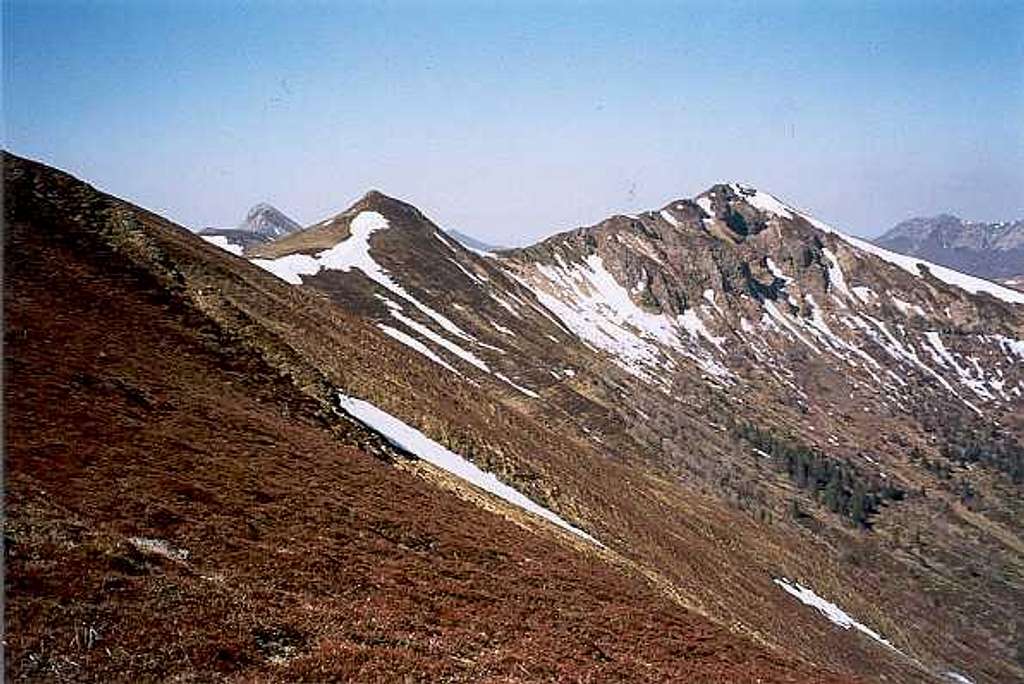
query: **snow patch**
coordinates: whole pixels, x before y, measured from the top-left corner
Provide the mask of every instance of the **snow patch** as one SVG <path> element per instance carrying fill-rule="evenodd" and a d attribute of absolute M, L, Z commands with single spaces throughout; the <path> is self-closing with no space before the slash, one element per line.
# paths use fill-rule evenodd
<path fill-rule="evenodd" d="M 595 545 L 602 546 L 595 538 L 570 524 L 553 512 L 529 499 L 518 491 L 500 481 L 493 473 L 485 472 L 468 460 L 444 447 L 414 428 L 370 403 L 338 392 L 340 407 L 360 422 L 380 434 L 397 447 L 479 488 L 484 490 L 519 508 L 542 518 Z"/>
<path fill-rule="evenodd" d="M 766 265 L 770 273 L 776 278 L 783 281 L 783 286 L 787 286 L 793 280 L 785 275 L 770 257 L 766 257 Z"/>
<path fill-rule="evenodd" d="M 516 333 L 512 330 L 500 324 L 493 320 L 488 319 L 490 324 L 497 330 L 502 333 L 509 336 L 515 337 Z"/>
<path fill-rule="evenodd" d="M 417 339 L 393 327 L 381 323 L 377 325 L 384 333 L 403 344 L 411 348 L 435 363 L 456 374 L 461 375 L 456 369 L 447 363 Z"/>
<path fill-rule="evenodd" d="M 433 234 L 435 238 L 439 240 L 446 247 L 452 252 L 457 254 L 457 250 L 440 231 L 435 231 Z"/>
<path fill-rule="evenodd" d="M 846 283 L 845 276 L 839 264 L 838 259 L 834 253 L 829 248 L 823 248 L 823 254 L 829 262 L 828 273 L 829 282 L 836 290 L 850 299 L 853 298 L 851 292 Z"/>
<path fill-rule="evenodd" d="M 816 346 L 802 335 L 791 321 L 788 316 L 779 311 L 772 301 L 764 300 L 763 305 L 769 318 L 762 317 L 762 323 L 773 320 L 779 324 L 793 335 L 801 342 L 815 352 L 820 354 L 822 352 Z"/>
<path fill-rule="evenodd" d="M 899 652 L 892 644 L 878 633 L 856 620 L 834 603 L 824 599 L 808 588 L 784 578 L 775 578 L 774 582 L 787 592 L 805 604 L 816 609 L 833 623 L 847 630 L 853 628 L 865 634 L 878 642 L 895 651 Z"/>
<path fill-rule="evenodd" d="M 253 263 L 273 273 L 283 280 L 292 284 L 302 285 L 301 275 L 315 275 L 324 269 L 346 272 L 356 268 L 373 281 L 411 304 L 437 323 L 445 330 L 463 339 L 470 340 L 474 339 L 445 316 L 417 300 L 376 263 L 370 254 L 369 240 L 373 234 L 390 226 L 388 220 L 378 212 L 365 211 L 360 213 L 349 222 L 350 234 L 349 238 L 313 256 L 303 255 L 290 255 L 276 259 L 252 259 Z"/>
<path fill-rule="evenodd" d="M 704 290 L 703 297 L 719 315 L 724 316 L 724 313 L 717 303 L 716 298 L 716 290 L 709 288 Z"/>
<path fill-rule="evenodd" d="M 713 378 L 723 379 L 732 375 L 729 370 L 714 360 L 706 349 L 695 351 L 683 344 L 680 333 L 684 324 L 691 325 L 690 336 L 721 342 L 709 334 L 693 311 L 677 320 L 665 314 L 648 312 L 633 302 L 629 293 L 605 268 L 602 258 L 596 254 L 589 255 L 583 263 L 568 263 L 557 250 L 554 254 L 555 264 L 537 264 L 536 268 L 543 280 L 538 285 L 517 277 L 518 281 L 532 290 L 539 301 L 556 316 L 565 329 L 580 338 L 584 343 L 611 353 L 616 364 L 641 379 L 666 385 L 669 371 L 674 367 L 674 360 L 666 353 L 673 350 L 694 361 Z"/>
<path fill-rule="evenodd" d="M 995 338 L 1003 349 L 1009 354 L 1015 355 L 1024 360 L 1024 340 L 1018 340 L 1000 335 L 996 335 Z"/>
<path fill-rule="evenodd" d="M 417 321 L 405 315 L 401 311 L 392 309 L 391 313 L 392 317 L 401 322 L 409 328 L 480 370 L 486 373 L 491 373 L 489 366 L 480 358 Z"/>
<path fill-rule="evenodd" d="M 708 218 L 713 219 L 715 214 L 712 203 L 709 197 L 705 196 L 696 198 L 695 202 Z"/>
<path fill-rule="evenodd" d="M 726 339 L 723 337 L 716 337 L 710 333 L 704 323 L 697 315 L 693 309 L 686 309 L 683 313 L 677 317 L 678 322 L 691 337 L 696 339 L 703 338 L 715 346 L 720 351 L 722 351 L 722 344 Z"/>
<path fill-rule="evenodd" d="M 529 397 L 536 399 L 541 399 L 540 395 L 532 390 L 531 390 L 516 383 L 505 375 L 499 372 L 495 372 L 494 375 L 498 378 L 505 382 L 518 391 Z"/>
<path fill-rule="evenodd" d="M 773 196 L 767 193 L 752 187 L 736 183 L 732 183 L 731 187 L 739 196 L 749 204 L 761 211 L 784 218 L 794 218 L 793 209 Z"/>
<path fill-rule="evenodd" d="M 496 303 L 507 311 L 512 315 L 518 318 L 522 317 L 518 310 L 511 303 L 500 297 L 493 291 L 489 289 L 488 294 Z"/>
<path fill-rule="evenodd" d="M 921 306 L 903 300 L 889 292 L 889 296 L 896 308 L 905 316 L 910 317 L 912 313 L 922 317 L 927 315 Z"/>
<path fill-rule="evenodd" d="M 200 237 L 209 243 L 225 251 L 240 257 L 243 253 L 243 246 L 231 243 L 226 236 L 220 235 L 200 235 Z"/>
<path fill-rule="evenodd" d="M 455 265 L 458 269 L 472 281 L 482 286 L 485 284 L 486 277 L 482 277 L 472 272 L 466 268 L 454 258 L 449 258 L 449 261 Z"/>
<path fill-rule="evenodd" d="M 930 352 L 934 350 L 933 357 L 940 365 L 948 367 L 956 373 L 961 383 L 973 391 L 981 398 L 987 400 L 995 399 L 986 387 L 985 374 L 977 360 L 973 359 L 975 370 L 974 374 L 967 368 L 960 365 L 953 353 L 946 348 L 938 332 L 929 331 L 924 334 L 926 339 L 931 346 Z M 995 389 L 1000 392 L 1001 388 L 997 381 Z"/>
<path fill-rule="evenodd" d="M 667 210 L 660 210 L 660 216 L 673 227 L 677 228 L 681 226 L 681 223 Z"/>
<path fill-rule="evenodd" d="M 855 286 L 851 288 L 854 294 L 863 302 L 869 305 L 877 296 L 871 289 L 870 287 L 864 286 Z"/>

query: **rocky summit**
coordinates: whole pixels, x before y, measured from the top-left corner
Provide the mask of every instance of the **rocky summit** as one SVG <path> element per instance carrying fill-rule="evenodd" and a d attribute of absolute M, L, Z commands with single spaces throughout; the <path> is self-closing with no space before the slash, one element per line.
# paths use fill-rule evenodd
<path fill-rule="evenodd" d="M 410 204 L 372 190 L 335 216 L 240 249 L 210 241 L 56 170 L 6 154 L 4 158 L 8 669 L 13 678 L 201 679 L 213 672 L 248 680 L 932 682 L 1005 682 L 1024 678 L 1024 293 L 851 236 L 761 189 L 729 182 L 652 210 L 558 233 L 532 246 L 493 252 L 470 249 Z"/>

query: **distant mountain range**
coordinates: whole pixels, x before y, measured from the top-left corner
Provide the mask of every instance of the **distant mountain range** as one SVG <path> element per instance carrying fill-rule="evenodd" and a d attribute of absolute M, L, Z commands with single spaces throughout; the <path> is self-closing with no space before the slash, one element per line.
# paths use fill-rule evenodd
<path fill-rule="evenodd" d="M 211 227 L 200 230 L 198 234 L 217 246 L 237 254 L 256 245 L 263 244 L 297 231 L 301 230 L 302 226 L 269 203 L 259 203 L 251 208 L 239 225 L 233 228 L 221 228 Z"/>
<path fill-rule="evenodd" d="M 953 215 L 944 214 L 934 217 L 913 218 L 899 224 L 874 241 L 878 245 L 897 252 L 918 257 L 968 273 L 1020 288 L 1024 283 L 1024 220 L 996 223 L 970 222 Z"/>

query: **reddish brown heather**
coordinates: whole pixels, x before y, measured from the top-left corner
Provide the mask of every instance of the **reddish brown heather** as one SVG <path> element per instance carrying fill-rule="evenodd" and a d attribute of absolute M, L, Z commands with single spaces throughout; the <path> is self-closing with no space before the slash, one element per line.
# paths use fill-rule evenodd
<path fill-rule="evenodd" d="M 482 510 L 354 445 L 368 439 L 360 430 L 325 417 L 321 405 L 232 335 L 210 322 L 170 285 L 123 255 L 144 245 L 110 247 L 119 235 L 99 237 L 95 225 L 116 219 L 107 200 L 61 175 L 7 156 L 5 249 L 6 615 L 6 677 L 12 680 L 123 681 L 183 680 L 548 681 L 826 682 L 846 681 L 754 644 L 686 611 L 634 575 Z M 207 250 L 196 240 L 196 259 Z"/>

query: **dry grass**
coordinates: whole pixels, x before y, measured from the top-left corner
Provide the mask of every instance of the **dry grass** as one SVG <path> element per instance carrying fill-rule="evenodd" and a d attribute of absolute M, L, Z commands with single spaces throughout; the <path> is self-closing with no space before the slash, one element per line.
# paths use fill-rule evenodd
<path fill-rule="evenodd" d="M 359 445 L 375 446 L 366 433 L 325 412 L 316 383 L 323 379 L 256 321 L 226 329 L 195 307 L 185 271 L 211 261 L 225 272 L 224 291 L 238 283 L 229 257 L 206 251 L 187 234 L 154 241 L 129 229 L 101 235 L 91 228 L 109 217 L 110 205 L 64 177 L 8 163 L 6 244 L 5 365 L 7 451 L 6 616 L 7 678 L 106 681 L 204 680 L 515 681 L 838 681 L 788 656 L 775 655 L 682 609 L 648 584 L 593 555 L 581 554 L 447 493 L 429 482 L 366 453 Z M 168 251 L 176 239 L 198 256 L 191 263 Z M 300 327 L 305 297 L 290 311 Z"/>

